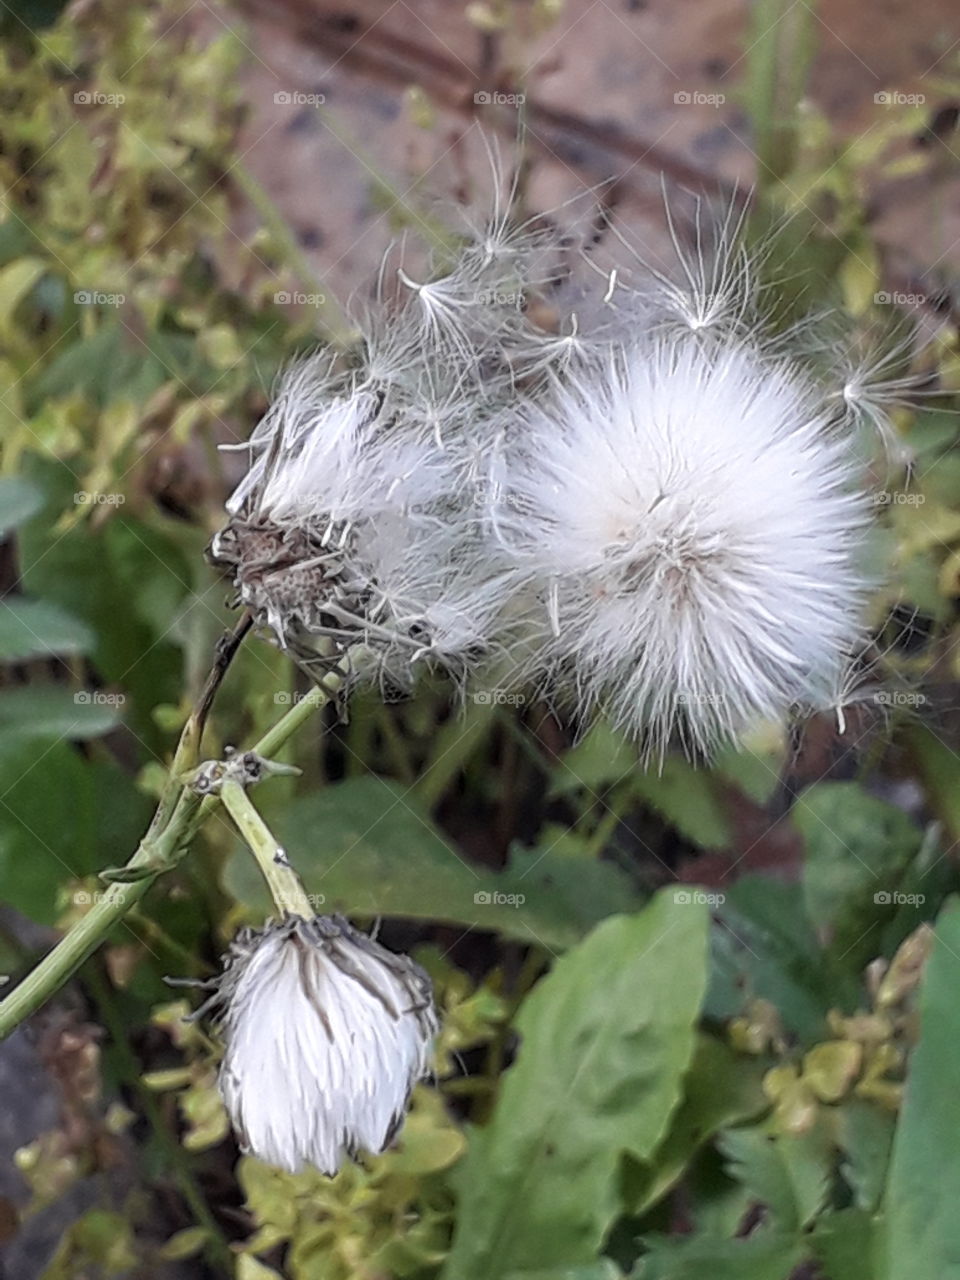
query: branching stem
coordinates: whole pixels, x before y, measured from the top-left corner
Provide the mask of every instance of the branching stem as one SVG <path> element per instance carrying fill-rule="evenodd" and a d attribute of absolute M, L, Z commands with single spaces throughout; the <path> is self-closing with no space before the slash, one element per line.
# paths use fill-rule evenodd
<path fill-rule="evenodd" d="M 109 882 L 90 911 L 81 918 L 23 980 L 0 1003 L 0 1041 L 11 1033 L 22 1021 L 42 1006 L 76 971 L 142 897 L 160 875 L 178 865 L 202 823 L 222 801 L 216 794 L 202 798 L 184 784 L 184 775 L 197 766 L 200 734 L 208 703 L 205 697 L 185 726 L 176 751 L 167 784 L 153 820 L 137 851 L 124 867 L 107 875 Z M 251 749 L 267 759 L 278 751 L 316 710 L 335 698 L 343 686 L 343 669 L 330 672 L 296 703 Z"/>

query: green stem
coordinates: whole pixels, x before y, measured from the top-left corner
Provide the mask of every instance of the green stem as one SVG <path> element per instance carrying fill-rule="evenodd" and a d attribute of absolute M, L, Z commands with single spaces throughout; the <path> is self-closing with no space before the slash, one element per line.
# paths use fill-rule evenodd
<path fill-rule="evenodd" d="M 187 827 L 190 817 L 200 806 L 200 797 L 183 791 L 165 830 L 154 838 L 146 837 L 127 867 L 146 871 L 140 878 L 124 883 L 116 882 L 108 885 L 90 911 L 83 916 L 36 967 L 0 1004 L 0 1040 L 10 1034 L 22 1020 L 42 1006 L 69 978 L 97 948 L 113 928 L 144 895 L 160 872 L 175 864 L 182 833 Z"/>
<path fill-rule="evenodd" d="M 309 919 L 316 915 L 299 876 L 287 861 L 285 854 L 240 783 L 228 777 L 221 783 L 220 796 L 221 802 L 254 854 L 280 915 L 294 914 Z"/>
<path fill-rule="evenodd" d="M 183 786 L 173 771 L 160 808 L 170 814 L 165 826 L 158 831 L 156 818 L 124 871 L 132 871 L 137 878 L 110 884 L 90 911 L 79 920 L 25 978 L 0 1003 L 0 1041 L 10 1034 L 23 1020 L 38 1009 L 61 987 L 106 938 L 112 929 L 144 895 L 159 875 L 173 868 L 181 860 L 198 828 L 220 802 L 213 794 L 203 799 Z M 252 747 L 257 754 L 267 757 L 276 752 L 315 710 L 329 702 L 342 689 L 343 674 L 333 671 L 320 682 Z M 195 748 L 181 749 L 195 735 L 190 718 L 174 760 L 182 764 Z"/>

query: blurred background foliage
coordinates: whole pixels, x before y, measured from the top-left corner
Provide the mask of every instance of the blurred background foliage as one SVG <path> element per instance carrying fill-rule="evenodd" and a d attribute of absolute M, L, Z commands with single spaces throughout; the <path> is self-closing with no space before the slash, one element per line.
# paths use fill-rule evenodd
<path fill-rule="evenodd" d="M 947 1277 L 958 1273 L 960 1176 L 960 917 L 949 896 L 958 889 L 957 606 L 960 584 L 960 424 L 951 395 L 960 381 L 953 284 L 942 264 L 943 289 L 919 350 L 894 350 L 892 376 L 914 369 L 933 393 L 898 418 L 904 447 L 885 480 L 884 549 L 893 570 L 877 652 L 892 691 L 788 738 L 770 731 L 698 771 L 678 757 L 645 772 L 632 746 L 601 725 L 580 736 L 543 706 L 476 698 L 460 709 L 440 682 L 393 706 L 359 694 L 345 724 L 332 717 L 287 749 L 303 774 L 266 782 L 258 799 L 312 892 L 412 953 L 433 975 L 443 1016 L 434 1081 L 420 1088 L 398 1145 L 339 1174 L 287 1176 L 238 1154 L 215 1090 L 217 1048 L 162 977 L 207 977 L 239 924 L 262 920 L 268 906 L 253 863 L 219 819 L 33 1028 L 3 1070 L 11 1106 L 28 1080 L 54 1100 L 22 1144 L 0 1199 L 0 1239 L 19 1278 L 234 1276 L 238 1279 L 611 1280 Z M 251 53 L 233 33 L 196 37 L 180 1 L 85 0 L 58 17 L 56 6 L 7 9 L 0 81 L 0 413 L 2 417 L 0 671 L 0 963 L 16 974 L 95 900 L 98 870 L 124 860 L 146 826 L 173 746 L 231 614 L 225 588 L 202 559 L 235 474 L 217 446 L 246 439 L 278 369 L 298 352 L 349 331 L 332 301 L 310 315 L 278 301 L 286 290 L 320 290 L 277 208 L 243 163 L 238 70 Z M 942 161 L 907 144 L 929 123 L 921 106 L 891 113 L 863 139 L 842 139 L 802 95 L 816 31 L 809 9 L 779 25 L 777 4 L 761 0 L 741 88 L 759 156 L 756 228 L 787 215 L 774 261 L 790 304 L 844 304 L 865 327 L 881 321 L 874 299 L 887 286 L 867 212 L 869 182 Z M 218 700 L 205 754 L 262 733 L 302 685 L 288 661 L 256 638 L 242 648 Z M 469 6 L 479 29 L 509 30 L 521 6 Z M 232 229 L 238 201 L 256 209 L 259 228 L 242 238 Z M 943 65 L 944 96 L 958 91 L 956 60 Z M 532 22 L 548 26 L 560 6 L 539 6 Z M 413 100 L 429 129 L 429 89 Z"/>

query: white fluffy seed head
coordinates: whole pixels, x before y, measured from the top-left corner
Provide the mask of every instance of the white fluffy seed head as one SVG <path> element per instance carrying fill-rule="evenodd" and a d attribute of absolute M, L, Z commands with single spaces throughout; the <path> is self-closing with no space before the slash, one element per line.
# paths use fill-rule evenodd
<path fill-rule="evenodd" d="M 795 367 L 727 334 L 722 341 L 675 333 L 638 339 L 602 360 L 581 364 L 544 402 L 524 404 L 506 468 L 510 489 L 490 519 L 521 580 L 537 585 L 541 614 L 540 679 L 572 686 L 585 706 L 602 707 L 658 754 L 676 737 L 692 752 L 705 752 L 761 719 L 783 717 L 794 708 L 823 699 L 859 638 L 867 580 L 858 565 L 868 515 L 855 456 L 819 392 Z"/>
<path fill-rule="evenodd" d="M 239 936 L 228 955 L 217 1001 L 222 1005 L 225 1048 L 219 1082 L 225 1105 L 244 1150 L 293 1174 L 310 1165 L 331 1176 L 361 1151 L 377 1154 L 385 1149 L 402 1123 L 413 1084 L 427 1073 L 431 1042 L 437 1026 L 428 976 L 407 958 L 389 952 L 338 917 L 290 920 Z"/>
<path fill-rule="evenodd" d="M 744 249 L 744 218 L 733 206 L 710 218 L 698 202 L 685 238 L 667 213 L 678 269 L 636 261 L 594 271 L 595 299 L 576 282 L 557 287 L 556 261 L 568 257 L 566 236 L 551 221 L 515 229 L 501 212 L 417 264 L 387 258 L 355 352 L 338 363 L 321 357 L 292 372 L 252 441 L 252 467 L 229 504 L 234 520 L 214 541 L 213 556 L 230 569 L 244 603 L 302 663 L 317 671 L 349 650 L 358 673 L 407 689 L 424 662 L 463 677 L 485 660 L 535 676 L 549 693 L 571 689 L 579 712 L 603 705 L 658 752 L 677 735 L 692 752 L 704 751 L 756 720 L 835 700 L 843 663 L 858 654 L 867 581 L 857 559 L 867 520 L 856 450 L 881 440 L 894 455 L 897 438 L 888 410 L 910 391 L 908 347 L 847 357 L 851 329 L 831 315 L 800 320 L 764 277 L 773 242 Z M 530 321 L 522 302 L 539 293 L 546 332 Z"/>

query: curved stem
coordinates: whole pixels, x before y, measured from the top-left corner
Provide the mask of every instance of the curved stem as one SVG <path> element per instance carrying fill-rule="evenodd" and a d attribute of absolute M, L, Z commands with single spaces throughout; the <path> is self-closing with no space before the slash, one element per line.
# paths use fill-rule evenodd
<path fill-rule="evenodd" d="M 219 788 L 221 802 L 250 848 L 266 881 L 274 902 L 281 915 L 295 914 L 309 920 L 316 914 L 300 878 L 287 860 L 286 856 L 240 783 L 233 779 L 225 779 Z"/>
<path fill-rule="evenodd" d="M 197 741 L 194 719 L 191 715 L 176 753 L 169 783 L 155 818 L 135 854 L 119 874 L 127 878 L 110 883 L 92 907 L 0 1004 L 0 1040 L 7 1036 L 66 982 L 148 890 L 158 876 L 176 866 L 188 850 L 189 844 L 202 822 L 220 802 L 214 794 L 203 798 L 185 787 L 181 778 L 182 765 L 195 755 Z M 344 684 L 342 670 L 330 672 L 283 716 L 252 748 L 257 754 L 267 757 L 276 752 L 310 715 L 335 697 Z M 170 814 L 160 830 L 161 814 Z"/>

